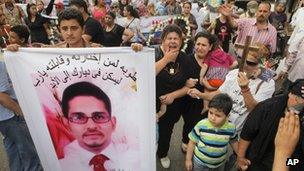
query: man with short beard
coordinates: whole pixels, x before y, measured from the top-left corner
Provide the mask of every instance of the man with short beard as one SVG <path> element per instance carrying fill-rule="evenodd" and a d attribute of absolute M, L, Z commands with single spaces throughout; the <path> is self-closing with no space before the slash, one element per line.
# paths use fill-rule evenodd
<path fill-rule="evenodd" d="M 62 170 L 71 171 L 87 171 L 130 170 L 135 170 L 138 166 L 139 156 L 135 156 L 136 152 L 117 142 L 112 140 L 112 136 L 116 129 L 116 118 L 113 114 L 113 112 L 110 98 L 104 91 L 97 86 L 89 82 L 78 82 L 73 84 L 72 84 L 65 88 L 62 97 L 61 106 L 64 117 L 64 123 L 70 130 L 75 139 L 75 140 L 64 147 L 64 158 L 59 160 Z"/>
<path fill-rule="evenodd" d="M 244 44 L 246 39 L 246 36 L 252 36 L 252 44 L 260 43 L 265 45 L 265 46 L 270 48 L 271 53 L 273 54 L 276 52 L 277 32 L 275 28 L 269 23 L 268 18 L 270 14 L 271 10 L 271 4 L 268 2 L 261 2 L 256 13 L 255 18 L 244 18 L 236 20 L 235 20 L 231 17 L 232 13 L 232 11 L 231 7 L 227 5 L 223 5 L 219 8 L 219 12 L 224 15 L 227 16 L 228 22 L 230 22 L 233 27 L 238 28 L 238 35 L 236 41 L 236 43 L 240 44 Z M 236 49 L 236 53 L 239 58 L 241 58 L 243 49 Z"/>

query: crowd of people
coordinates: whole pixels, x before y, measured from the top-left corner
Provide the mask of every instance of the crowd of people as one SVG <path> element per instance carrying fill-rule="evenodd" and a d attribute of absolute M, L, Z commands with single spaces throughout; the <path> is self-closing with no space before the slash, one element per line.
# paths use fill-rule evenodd
<path fill-rule="evenodd" d="M 143 18 L 166 15 L 181 17 L 167 23 L 161 30 L 160 43 L 152 46 L 155 50 L 157 139 L 157 155 L 163 168 L 169 168 L 171 163 L 168 154 L 173 128 L 182 115 L 184 121 L 181 144 L 182 151 L 186 154 L 185 165 L 187 170 L 288 170 L 304 170 L 304 143 L 303 139 L 304 95 L 304 73 L 301 69 L 304 65 L 304 1 L 300 0 L 291 15 L 286 12 L 286 1 L 278 1 L 274 5 L 267 1 L 248 1 L 245 6 L 238 6 L 234 0 L 222 1 L 210 1 L 142 0 L 125 0 L 111 1 L 97 0 L 93 3 L 82 0 L 70 0 L 66 7 L 61 3 L 54 4 L 53 0 L 45 8 L 45 2 L 41 0 L 26 5 L 26 13 L 12 0 L 4 0 L 0 7 L 0 19 L 1 47 L 11 51 L 17 51 L 19 47 L 48 47 L 59 48 L 110 47 L 129 46 L 136 51 L 153 41 L 142 33 L 140 23 Z M 27 129 L 21 129 L 17 127 L 26 127 L 10 81 L 7 75 L 4 62 L 0 60 L 0 128 L 8 155 L 11 170 L 42 170 L 30 136 Z M 300 163 L 296 166 L 288 168 L 285 165 L 287 158 L 300 158 Z M 197 4 L 197 11 L 205 17 L 199 19 L 191 13 L 193 4 Z M 17 160 L 15 154 L 24 152 L 28 149 L 27 156 L 19 155 Z M 49 17 L 55 5 L 56 18 Z M 123 17 L 121 26 L 115 22 L 117 18 Z M 16 138 L 15 131 L 24 136 Z M 13 124 L 17 126 L 8 131 Z M 251 36 L 251 42 L 245 42 Z M 228 148 L 229 142 L 233 148 Z"/>

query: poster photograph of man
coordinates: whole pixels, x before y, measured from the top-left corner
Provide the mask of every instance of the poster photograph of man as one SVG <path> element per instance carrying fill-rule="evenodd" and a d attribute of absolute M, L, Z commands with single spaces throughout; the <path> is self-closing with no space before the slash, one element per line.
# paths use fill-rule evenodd
<path fill-rule="evenodd" d="M 55 52 L 51 49 L 40 49 L 38 53 L 27 49 L 11 54 L 15 56 L 26 56 L 22 58 L 11 57 L 7 60 L 18 60 L 13 63 L 24 63 L 19 66 L 27 72 L 21 72 L 13 69 L 13 83 L 20 82 L 25 86 L 16 88 L 17 95 L 21 96 L 21 105 L 25 110 L 25 116 L 42 164 L 45 170 L 79 171 L 121 171 L 144 170 L 155 167 L 148 160 L 155 160 L 152 152 L 155 145 L 155 138 L 153 116 L 153 108 L 147 105 L 150 97 L 151 89 L 142 83 L 151 81 L 146 66 L 142 65 L 143 61 L 133 62 L 135 52 L 128 50 L 118 52 L 110 48 L 99 50 L 82 52 L 73 50 Z M 38 61 L 30 59 L 40 56 L 44 56 L 43 60 Z M 141 52 L 151 56 L 150 50 Z"/>

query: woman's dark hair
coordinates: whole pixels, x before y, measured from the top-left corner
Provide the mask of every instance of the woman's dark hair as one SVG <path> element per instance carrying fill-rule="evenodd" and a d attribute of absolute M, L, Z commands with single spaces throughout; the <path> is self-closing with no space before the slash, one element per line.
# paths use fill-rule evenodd
<path fill-rule="evenodd" d="M 72 8 L 69 8 L 65 10 L 60 13 L 58 17 L 58 23 L 60 24 L 58 24 L 60 27 L 61 21 L 66 20 L 70 20 L 74 19 L 78 22 L 81 27 L 85 26 L 84 25 L 84 20 L 80 11 Z"/>
<path fill-rule="evenodd" d="M 185 20 L 181 19 L 176 19 L 174 20 L 174 24 L 175 24 L 180 27 L 180 28 L 185 35 L 186 35 L 188 30 L 187 30 L 186 26 L 187 28 L 187 24 Z"/>
<path fill-rule="evenodd" d="M 185 7 L 183 6 L 187 4 L 191 7 L 189 8 L 192 8 L 192 6 L 191 2 L 187 1 L 185 2 L 183 2 L 182 6 Z"/>
<path fill-rule="evenodd" d="M 285 12 L 286 8 L 286 6 L 284 2 L 281 2 L 279 1 L 275 3 L 275 9 L 276 11 L 276 7 L 281 4 L 283 4 L 284 8 L 283 13 Z"/>
<path fill-rule="evenodd" d="M 119 0 L 118 3 L 120 11 L 120 15 L 123 16 L 123 13 L 124 7 L 128 5 L 129 4 L 129 0 L 126 0 L 126 4 L 122 4 L 121 1 L 122 0 Z"/>
<path fill-rule="evenodd" d="M 202 37 L 207 39 L 210 45 L 212 45 L 212 49 L 210 50 L 213 50 L 217 48 L 218 48 L 219 44 L 218 38 L 214 35 L 213 35 L 206 31 L 200 31 L 202 32 L 198 32 L 195 36 L 195 40 L 194 38 L 195 42 L 196 42 L 198 38 Z"/>
<path fill-rule="evenodd" d="M 113 19 L 114 21 L 116 17 L 115 13 L 114 13 L 110 11 L 109 12 L 108 10 L 107 15 L 110 15 Z"/>
<path fill-rule="evenodd" d="M 139 18 L 139 15 L 136 9 L 133 9 L 135 8 L 131 5 L 129 5 L 125 6 L 125 7 L 128 12 L 130 12 L 130 15 L 135 18 Z"/>
<path fill-rule="evenodd" d="M 175 24 L 169 24 L 171 25 L 167 25 L 163 30 L 163 34 L 162 32 L 161 39 L 163 41 L 165 39 L 168 34 L 173 32 L 178 34 L 178 35 L 182 40 L 182 31 L 179 26 L 178 26 Z"/>
<path fill-rule="evenodd" d="M 31 16 L 30 9 L 32 6 L 36 6 L 36 4 L 34 3 L 29 3 L 28 5 L 27 3 L 26 10 L 29 21 L 31 21 Z"/>
<path fill-rule="evenodd" d="M 94 0 L 94 5 L 97 6 L 99 1 L 101 0 Z M 104 5 L 106 4 L 104 3 L 103 3 Z"/>
<path fill-rule="evenodd" d="M 84 8 L 84 11 L 88 14 L 89 14 L 88 10 L 88 6 L 86 2 L 87 1 L 81 0 L 70 0 L 69 5 L 70 6 L 74 5 L 78 7 L 78 8 L 82 8 L 80 7 Z"/>

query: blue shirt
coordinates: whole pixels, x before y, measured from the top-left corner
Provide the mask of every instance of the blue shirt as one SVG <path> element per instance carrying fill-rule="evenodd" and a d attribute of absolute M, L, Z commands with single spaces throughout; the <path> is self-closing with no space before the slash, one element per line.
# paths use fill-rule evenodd
<path fill-rule="evenodd" d="M 0 61 L 0 91 L 1 93 L 5 93 L 9 95 L 12 99 L 16 99 L 15 93 L 13 89 L 12 83 L 7 72 L 5 64 L 3 61 Z M 8 120 L 14 116 L 14 112 L 4 107 L 0 104 L 0 121 Z"/>

